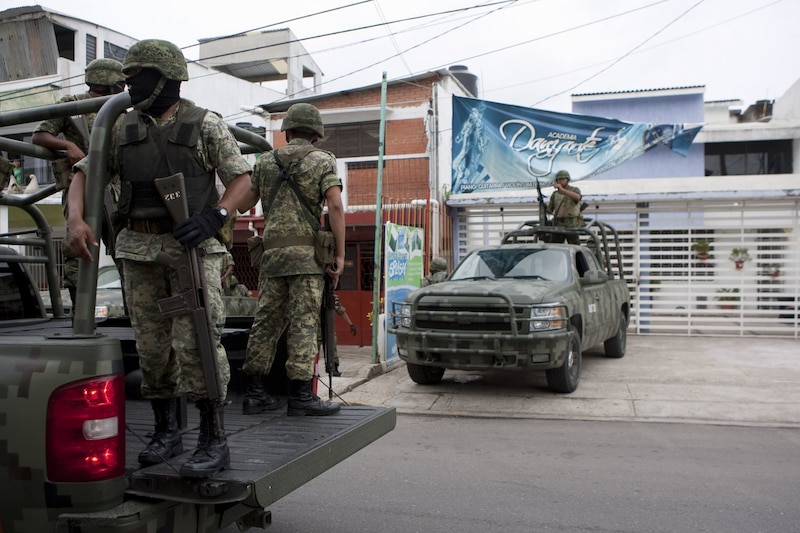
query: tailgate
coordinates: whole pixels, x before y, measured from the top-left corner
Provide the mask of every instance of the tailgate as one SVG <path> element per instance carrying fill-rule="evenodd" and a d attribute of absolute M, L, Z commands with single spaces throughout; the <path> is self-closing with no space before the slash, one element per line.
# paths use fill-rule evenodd
<path fill-rule="evenodd" d="M 147 523 L 164 525 L 180 516 L 197 516 L 196 512 L 187 510 L 198 505 L 204 510 L 200 514 L 212 514 L 203 521 L 223 527 L 257 508 L 265 508 L 392 430 L 397 422 L 395 408 L 364 406 L 345 406 L 334 416 L 312 417 L 288 417 L 283 408 L 274 413 L 251 416 L 241 415 L 241 400 L 229 405 L 225 411 L 225 427 L 231 454 L 231 467 L 208 479 L 192 482 L 177 474 L 181 464 L 189 458 L 196 443 L 199 418 L 193 405 L 188 408 L 188 430 L 183 434 L 185 453 L 164 464 L 140 469 L 136 458 L 152 428 L 153 421 L 149 401 L 129 401 L 127 411 L 126 464 L 129 470 L 128 500 L 117 508 L 105 512 L 62 515 L 62 524 L 92 529 L 98 526 L 126 529 Z M 179 530 L 181 523 L 172 523 Z"/>

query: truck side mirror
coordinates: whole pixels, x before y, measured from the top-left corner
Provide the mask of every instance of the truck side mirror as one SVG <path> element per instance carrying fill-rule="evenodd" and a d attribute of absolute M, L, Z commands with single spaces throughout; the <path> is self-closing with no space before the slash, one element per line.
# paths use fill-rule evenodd
<path fill-rule="evenodd" d="M 583 274 L 583 275 L 580 279 L 580 283 L 582 286 L 589 285 L 601 284 L 607 282 L 609 278 L 607 273 L 605 271 L 595 270 L 589 270 Z"/>

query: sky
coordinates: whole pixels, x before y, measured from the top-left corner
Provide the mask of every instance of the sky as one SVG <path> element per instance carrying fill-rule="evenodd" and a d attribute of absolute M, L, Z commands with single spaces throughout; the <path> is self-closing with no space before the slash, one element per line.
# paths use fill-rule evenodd
<path fill-rule="evenodd" d="M 572 94 L 696 86 L 705 86 L 705 101 L 742 100 L 745 108 L 759 100 L 776 100 L 800 78 L 798 22 L 800 18 L 800 0 L 318 0 L 303 2 L 268 0 L 227 0 L 219 3 L 188 0 L 114 2 L 91 0 L 38 0 L 42 6 L 119 31 L 137 39 L 154 38 L 170 40 L 182 48 L 188 59 L 198 59 L 197 40 L 251 31 L 290 28 L 323 71 L 323 93 L 380 83 L 384 72 L 389 80 L 462 64 L 478 77 L 479 99 L 570 113 Z M 0 8 L 29 4 L 0 0 Z"/>

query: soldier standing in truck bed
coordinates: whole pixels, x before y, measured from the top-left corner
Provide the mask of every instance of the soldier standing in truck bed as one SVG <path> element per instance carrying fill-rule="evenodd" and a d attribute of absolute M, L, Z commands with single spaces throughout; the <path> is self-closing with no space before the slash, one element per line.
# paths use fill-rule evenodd
<path fill-rule="evenodd" d="M 31 142 L 54 151 L 64 151 L 67 157 L 53 161 L 52 166 L 58 189 L 68 189 L 72 176 L 72 166 L 85 157 L 88 152 L 90 136 L 96 113 L 86 113 L 80 116 L 51 118 L 41 122 L 34 131 Z M 64 103 L 117 94 L 123 91 L 125 86 L 121 63 L 113 59 L 102 58 L 94 60 L 87 65 L 84 79 L 89 88 L 88 92 L 77 95 L 69 95 L 60 99 L 58 103 Z M 64 256 L 64 287 L 68 290 L 74 310 L 78 272 L 78 260 L 70 254 L 65 239 L 62 243 L 62 252 Z M 110 256 L 114 256 L 114 232 L 109 223 L 110 217 L 113 213 L 109 212 L 103 221 L 102 239 Z M 105 203 L 107 211 L 113 211 L 119 192 L 119 183 L 117 179 L 113 179 L 107 187 Z M 65 190 L 62 197 L 63 212 L 66 220 L 68 192 Z"/>
<path fill-rule="evenodd" d="M 117 238 L 117 258 L 123 261 L 125 292 L 143 375 L 142 396 L 150 400 L 155 417 L 155 429 L 148 447 L 138 455 L 142 465 L 157 464 L 182 452 L 182 441 L 176 418 L 177 398 L 185 393 L 200 411 L 200 431 L 194 455 L 179 468 L 182 476 L 199 479 L 210 476 L 229 466 L 230 456 L 221 416 L 230 374 L 229 364 L 220 339 L 225 320 L 220 278 L 226 246 L 214 238 L 250 188 L 250 166 L 241 154 L 236 140 L 219 116 L 180 97 L 180 83 L 188 80 L 187 62 L 178 46 L 166 41 L 151 39 L 137 42 L 129 50 L 122 65 L 134 110 L 119 118 L 113 127 L 107 176 L 119 175 L 122 183 L 118 211 L 127 223 Z M 187 248 L 202 248 L 203 265 L 213 331 L 222 396 L 212 401 L 206 388 L 196 329 L 189 313 L 164 318 L 157 302 L 182 292 L 177 270 L 155 260 L 160 251 L 179 259 Z M 88 162 L 86 158 L 79 163 L 69 193 L 68 237 L 71 248 L 79 258 L 93 259 L 88 247 L 98 245 L 83 217 L 83 200 Z M 154 179 L 179 173 L 184 174 L 190 217 L 175 226 L 154 183 Z M 227 189 L 220 200 L 215 185 L 215 172 Z"/>

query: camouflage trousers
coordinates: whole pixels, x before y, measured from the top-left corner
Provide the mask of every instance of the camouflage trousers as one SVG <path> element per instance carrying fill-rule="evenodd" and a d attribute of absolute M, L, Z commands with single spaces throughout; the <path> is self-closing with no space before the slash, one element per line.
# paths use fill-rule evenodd
<path fill-rule="evenodd" d="M 292 276 L 270 278 L 262 277 L 259 282 L 258 306 L 249 338 L 243 370 L 245 374 L 256 375 L 268 375 L 274 360 L 277 343 L 285 330 L 287 333 L 287 355 L 286 370 L 288 379 L 306 381 L 312 379 L 314 374 L 314 361 L 319 351 L 320 312 L 324 285 L 323 275 L 296 275 Z"/>
<path fill-rule="evenodd" d="M 553 225 L 566 228 L 581 228 L 584 224 L 583 219 L 580 215 L 576 217 L 553 218 Z M 560 236 L 553 236 L 554 238 L 549 242 L 554 242 L 554 243 L 567 241 L 568 243 L 577 245 L 580 244 L 580 238 L 576 235 L 570 235 L 565 238 Z"/>
<path fill-rule="evenodd" d="M 159 264 L 122 259 L 124 273 L 124 293 L 136 339 L 136 344 L 143 376 L 142 385 L 142 396 L 147 399 L 170 398 L 186 393 L 189 400 L 194 401 L 207 397 L 197 335 L 189 313 L 169 318 L 162 317 L 157 302 L 178 292 L 180 286 L 176 270 Z M 215 326 L 212 333 L 216 343 L 216 355 L 223 395 L 230 380 L 230 368 L 226 352 L 220 341 L 225 321 L 225 309 L 221 295 L 220 274 L 224 254 L 213 253 L 203 256 L 203 262 L 210 306 L 211 321 Z"/>

